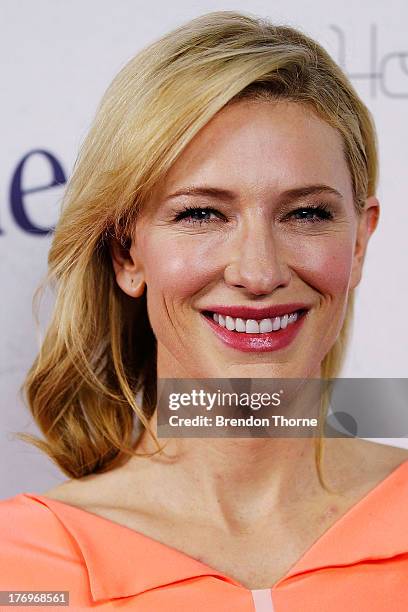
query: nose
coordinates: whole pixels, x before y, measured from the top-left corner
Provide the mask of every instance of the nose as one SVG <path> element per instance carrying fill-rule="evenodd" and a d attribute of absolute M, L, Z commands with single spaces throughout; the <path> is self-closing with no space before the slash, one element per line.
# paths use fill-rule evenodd
<path fill-rule="evenodd" d="M 269 294 L 279 287 L 284 287 L 289 284 L 291 277 L 290 269 L 284 259 L 284 250 L 278 239 L 274 234 L 274 230 L 270 221 L 267 221 L 263 215 L 252 213 L 250 217 L 246 219 L 241 228 L 234 238 L 234 245 L 231 250 L 230 261 L 225 269 L 224 275 L 225 283 L 232 287 L 244 288 L 250 293 L 256 295 Z"/>

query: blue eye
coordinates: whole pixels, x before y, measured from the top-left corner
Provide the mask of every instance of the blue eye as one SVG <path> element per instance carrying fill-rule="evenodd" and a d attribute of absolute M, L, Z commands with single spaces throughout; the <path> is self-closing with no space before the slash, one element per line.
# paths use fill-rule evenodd
<path fill-rule="evenodd" d="M 177 222 L 185 219 L 189 219 L 188 222 L 193 224 L 196 223 L 209 223 L 214 221 L 203 216 L 208 214 L 213 213 L 219 217 L 219 213 L 213 208 L 209 207 L 199 207 L 191 206 L 187 207 L 175 216 L 174 220 Z"/>
<path fill-rule="evenodd" d="M 294 217 L 302 223 L 317 223 L 333 219 L 333 215 L 328 204 L 324 203 L 320 203 L 301 207 L 294 210 L 287 215 L 289 218 Z M 211 223 L 220 219 L 221 214 L 215 209 L 211 207 L 190 206 L 185 208 L 174 217 L 174 222 L 179 222 L 185 219 L 188 223 L 193 224 Z M 210 219 L 209 216 L 213 213 L 216 217 L 216 219 Z M 302 213 L 306 213 L 306 215 L 298 216 Z"/>
<path fill-rule="evenodd" d="M 333 214 L 326 203 L 311 205 L 298 208 L 290 213 L 289 216 L 296 215 L 302 212 L 305 212 L 312 217 L 307 217 L 303 216 L 298 218 L 302 223 L 307 222 L 314 223 L 333 219 Z"/>

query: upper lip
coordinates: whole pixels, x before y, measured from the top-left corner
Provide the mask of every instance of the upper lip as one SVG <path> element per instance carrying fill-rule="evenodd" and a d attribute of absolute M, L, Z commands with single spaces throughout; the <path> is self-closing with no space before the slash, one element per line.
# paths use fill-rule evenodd
<path fill-rule="evenodd" d="M 306 310 L 311 309 L 309 305 L 302 303 L 288 303 L 260 308 L 256 308 L 247 306 L 228 306 L 218 305 L 210 306 L 202 311 L 215 312 L 226 316 L 230 316 L 236 318 L 253 319 L 258 320 L 265 318 L 271 318 L 292 313 L 298 310 Z"/>

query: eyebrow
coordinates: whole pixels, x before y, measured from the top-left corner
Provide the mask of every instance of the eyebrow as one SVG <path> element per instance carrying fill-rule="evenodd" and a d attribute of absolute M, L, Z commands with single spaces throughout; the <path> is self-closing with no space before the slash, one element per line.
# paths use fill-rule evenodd
<path fill-rule="evenodd" d="M 237 199 L 237 197 L 235 193 L 229 190 L 217 187 L 201 186 L 187 186 L 174 192 L 164 199 L 167 200 L 182 196 L 204 196 L 216 198 L 229 202 L 231 202 Z M 279 198 L 285 201 L 292 201 L 311 195 L 315 195 L 323 193 L 331 194 L 343 199 L 343 195 L 339 191 L 334 188 L 324 184 L 312 184 L 298 187 L 283 191 L 279 194 Z"/>

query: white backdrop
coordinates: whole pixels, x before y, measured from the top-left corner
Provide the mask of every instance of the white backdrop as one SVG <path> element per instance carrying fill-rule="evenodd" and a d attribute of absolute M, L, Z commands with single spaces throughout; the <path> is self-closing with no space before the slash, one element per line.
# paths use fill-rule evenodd
<path fill-rule="evenodd" d="M 344 69 L 373 114 L 376 122 L 380 152 L 380 181 L 378 195 L 381 206 L 380 223 L 369 244 L 363 279 L 358 290 L 355 322 L 351 347 L 342 377 L 403 378 L 408 377 L 407 342 L 408 277 L 406 272 L 408 212 L 407 196 L 408 126 L 408 3 L 404 0 L 363 0 L 347 3 L 329 3 L 324 0 L 233 1 L 151 0 L 147 3 L 133 0 L 2 0 L 0 7 L 2 75 L 0 198 L 1 349 L 0 362 L 1 403 L 0 420 L 0 499 L 22 492 L 42 492 L 66 478 L 49 460 L 34 448 L 13 439 L 12 431 L 38 432 L 18 391 L 37 351 L 37 339 L 31 309 L 32 294 L 46 271 L 46 260 L 51 238 L 45 231 L 56 223 L 65 181 L 69 176 L 80 145 L 89 127 L 101 96 L 116 73 L 144 45 L 188 19 L 213 10 L 241 10 L 300 28 L 318 40 Z M 383 442 L 408 447 L 406 437 Z"/>

